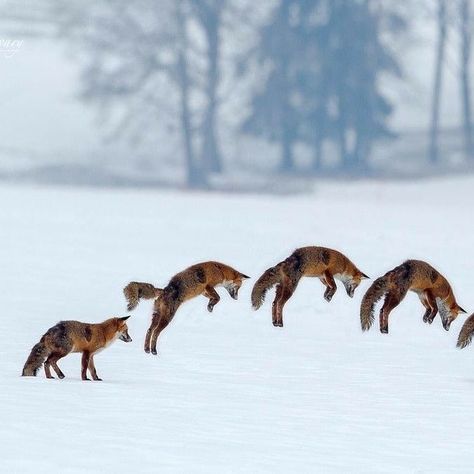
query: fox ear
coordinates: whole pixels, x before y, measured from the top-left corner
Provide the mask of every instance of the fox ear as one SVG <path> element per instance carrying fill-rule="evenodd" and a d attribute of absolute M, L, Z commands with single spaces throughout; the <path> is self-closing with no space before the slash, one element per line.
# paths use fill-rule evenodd
<path fill-rule="evenodd" d="M 362 271 L 361 274 L 362 279 L 369 279 L 371 278 L 364 273 Z"/>
<path fill-rule="evenodd" d="M 244 274 L 240 273 L 240 276 L 244 279 L 249 279 L 250 277 Z"/>
<path fill-rule="evenodd" d="M 130 318 L 130 314 L 129 316 L 127 316 L 119 318 L 118 319 L 122 321 L 125 321 Z"/>
<path fill-rule="evenodd" d="M 466 314 L 467 312 L 467 311 L 463 309 L 463 308 L 458 305 L 458 309 L 460 313 L 462 313 Z"/>

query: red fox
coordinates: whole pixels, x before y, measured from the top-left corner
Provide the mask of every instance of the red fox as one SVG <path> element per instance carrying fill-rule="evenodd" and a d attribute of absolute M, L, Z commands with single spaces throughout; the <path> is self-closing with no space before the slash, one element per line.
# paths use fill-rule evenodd
<path fill-rule="evenodd" d="M 448 331 L 452 322 L 456 319 L 459 313 L 466 313 L 457 303 L 452 290 L 446 278 L 426 262 L 417 260 L 408 260 L 376 280 L 375 280 L 364 296 L 361 304 L 360 317 L 363 331 L 369 330 L 374 321 L 374 307 L 378 300 L 385 296 L 384 303 L 380 311 L 380 332 L 388 334 L 388 318 L 391 311 L 402 301 L 409 290 L 416 292 L 426 310 L 423 318 L 424 322 L 431 324 L 439 311 L 444 329 Z"/>
<path fill-rule="evenodd" d="M 469 345 L 472 341 L 472 338 L 474 334 L 474 314 L 473 314 L 467 318 L 463 325 L 458 337 L 457 347 L 462 349 Z"/>
<path fill-rule="evenodd" d="M 318 277 L 326 287 L 324 297 L 329 303 L 337 290 L 335 279 L 339 280 L 343 283 L 348 295 L 352 298 L 362 279 L 370 278 L 362 272 L 343 254 L 335 250 L 322 247 L 311 246 L 297 249 L 285 260 L 265 271 L 255 284 L 253 288 L 251 297 L 253 308 L 258 309 L 262 305 L 267 291 L 277 284 L 275 297 L 272 307 L 272 321 L 274 326 L 283 328 L 283 319 L 282 312 L 284 306 L 295 290 L 301 277 Z"/>
<path fill-rule="evenodd" d="M 237 299 L 239 290 L 244 279 L 250 278 L 227 265 L 214 261 L 210 261 L 193 265 L 173 277 L 164 289 L 155 288 L 150 284 L 146 283 L 132 282 L 125 287 L 124 292 L 130 309 L 136 307 L 140 298 L 155 298 L 152 322 L 146 334 L 144 349 L 147 353 L 157 354 L 156 348 L 158 336 L 171 321 L 180 305 L 184 302 L 199 295 L 203 295 L 209 299 L 207 308 L 210 313 L 220 299 L 214 287 L 223 286 L 233 299 Z"/>
<path fill-rule="evenodd" d="M 82 352 L 82 368 L 81 372 L 82 380 L 87 380 L 87 368 L 95 381 L 103 380 L 98 377 L 93 360 L 94 355 L 108 346 L 118 338 L 126 343 L 132 341 L 129 335 L 126 321 L 130 316 L 120 318 L 115 317 L 98 324 L 84 323 L 77 321 L 61 321 L 47 331 L 32 349 L 23 369 L 22 376 L 36 376 L 37 372 L 43 363 L 46 377 L 50 379 L 54 378 L 51 374 L 50 367 L 52 366 L 57 375 L 62 380 L 65 376 L 58 366 L 57 361 L 72 352 Z"/>

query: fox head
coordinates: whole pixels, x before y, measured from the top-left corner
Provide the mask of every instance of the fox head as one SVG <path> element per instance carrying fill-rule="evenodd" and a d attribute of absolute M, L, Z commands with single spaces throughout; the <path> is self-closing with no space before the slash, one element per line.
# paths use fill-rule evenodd
<path fill-rule="evenodd" d="M 126 320 L 131 316 L 125 316 L 127 317 L 117 318 L 117 327 L 116 332 L 118 336 L 119 339 L 125 342 L 131 342 L 132 340 L 128 333 L 128 328 L 126 322 Z"/>
<path fill-rule="evenodd" d="M 438 302 L 437 300 L 440 316 L 442 321 L 443 327 L 446 331 L 449 331 L 451 323 L 455 320 L 460 313 L 466 313 L 466 311 L 455 302 L 449 306 L 444 302 Z"/>
<path fill-rule="evenodd" d="M 232 280 L 224 282 L 224 286 L 227 290 L 232 298 L 236 300 L 238 299 L 238 292 L 241 286 L 244 279 L 246 279 L 250 278 L 250 277 L 243 274 L 239 273 L 237 277 Z"/>
<path fill-rule="evenodd" d="M 347 293 L 349 297 L 353 297 L 355 291 L 360 284 L 363 279 L 368 279 L 369 277 L 365 274 L 357 270 L 355 274 L 353 275 L 348 276 L 348 278 L 344 279 L 343 282 Z"/>

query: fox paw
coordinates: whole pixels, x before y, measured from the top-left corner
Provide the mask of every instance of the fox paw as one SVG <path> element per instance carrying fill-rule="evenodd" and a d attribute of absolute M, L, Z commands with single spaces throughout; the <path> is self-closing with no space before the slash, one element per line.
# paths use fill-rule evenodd
<path fill-rule="evenodd" d="M 151 350 L 151 354 L 156 355 L 158 354 L 156 349 L 152 349 L 154 350 Z"/>
<path fill-rule="evenodd" d="M 212 312 L 213 310 L 214 305 L 208 304 L 207 308 L 209 312 Z"/>
<path fill-rule="evenodd" d="M 388 328 L 380 328 L 380 332 L 383 334 L 388 334 Z"/>
<path fill-rule="evenodd" d="M 324 299 L 329 302 L 332 300 L 333 295 L 324 295 Z"/>

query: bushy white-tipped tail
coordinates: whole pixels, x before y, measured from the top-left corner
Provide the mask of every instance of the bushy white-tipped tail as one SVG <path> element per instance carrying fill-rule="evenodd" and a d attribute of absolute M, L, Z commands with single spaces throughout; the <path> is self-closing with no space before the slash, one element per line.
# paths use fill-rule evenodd
<path fill-rule="evenodd" d="M 279 264 L 266 270 L 263 274 L 257 281 L 254 286 L 252 290 L 251 299 L 253 308 L 256 310 L 263 304 L 265 297 L 267 291 L 280 281 L 281 277 L 280 272 L 280 268 L 281 264 Z"/>
<path fill-rule="evenodd" d="M 35 376 L 45 360 L 49 354 L 44 342 L 41 341 L 33 347 L 29 356 L 25 364 L 22 372 L 22 376 Z"/>
<path fill-rule="evenodd" d="M 457 346 L 459 348 L 464 348 L 471 344 L 474 333 L 474 314 L 473 314 L 467 318 L 463 325 L 458 337 Z"/>
<path fill-rule="evenodd" d="M 366 331 L 370 329 L 374 321 L 374 309 L 377 302 L 383 297 L 386 292 L 387 288 L 387 276 L 385 275 L 375 280 L 363 297 L 361 305 L 360 314 L 361 326 L 363 331 Z"/>

